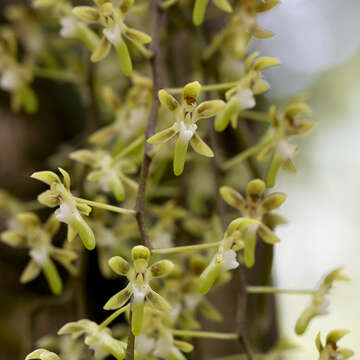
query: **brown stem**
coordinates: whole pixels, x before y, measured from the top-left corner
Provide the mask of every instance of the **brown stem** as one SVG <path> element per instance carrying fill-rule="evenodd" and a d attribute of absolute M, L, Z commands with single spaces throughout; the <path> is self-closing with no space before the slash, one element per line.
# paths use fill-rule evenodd
<path fill-rule="evenodd" d="M 125 360 L 132 360 L 134 359 L 135 347 L 135 337 L 133 333 L 132 332 L 132 298 L 130 302 L 129 321 L 128 339 L 126 351 Z"/>
<path fill-rule="evenodd" d="M 151 5 L 150 10 L 152 21 L 152 43 L 151 50 L 153 55 L 150 60 L 151 69 L 152 73 L 153 87 L 152 103 L 150 113 L 147 121 L 147 125 L 145 133 L 145 141 L 143 159 L 140 172 L 140 178 L 138 190 L 135 207 L 136 214 L 136 218 L 141 237 L 141 243 L 152 250 L 152 246 L 146 226 L 145 219 L 145 210 L 146 188 L 151 160 L 149 153 L 151 149 L 151 145 L 146 140 L 153 135 L 156 125 L 159 105 L 158 94 L 160 87 L 160 78 L 159 74 L 160 68 L 160 8 L 157 0 L 151 0 Z M 130 305 L 129 328 L 129 333 L 125 360 L 134 360 L 135 337 L 132 332 L 131 328 L 132 318 L 132 311 Z"/>
<path fill-rule="evenodd" d="M 147 125 L 145 133 L 145 139 L 147 139 L 153 135 L 156 126 L 158 110 L 159 107 L 158 92 L 160 88 L 160 78 L 159 74 L 160 68 L 160 36 L 159 32 L 160 28 L 160 9 L 158 5 L 158 0 L 151 0 L 152 34 L 152 46 L 151 50 L 153 55 L 150 61 L 152 73 L 153 89 L 152 103 L 150 113 L 147 121 Z M 151 249 L 152 248 L 145 222 L 145 210 L 146 188 L 151 160 L 149 154 L 152 146 L 145 141 L 143 159 L 140 172 L 140 179 L 135 208 L 137 221 L 141 237 L 141 243 Z"/>

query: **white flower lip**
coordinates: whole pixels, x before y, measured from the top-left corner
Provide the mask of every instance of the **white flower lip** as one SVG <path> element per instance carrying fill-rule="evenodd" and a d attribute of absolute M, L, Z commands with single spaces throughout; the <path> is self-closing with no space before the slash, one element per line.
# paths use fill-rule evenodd
<path fill-rule="evenodd" d="M 138 304 L 143 302 L 145 297 L 147 294 L 149 289 L 149 285 L 147 284 L 139 285 L 135 285 L 134 283 L 133 287 L 133 291 L 134 301 Z"/>
<path fill-rule="evenodd" d="M 104 36 L 114 45 L 116 45 L 120 42 L 121 36 L 121 30 L 119 24 L 117 24 L 111 29 L 104 29 L 103 32 Z"/>
<path fill-rule="evenodd" d="M 243 110 L 253 108 L 255 105 L 256 104 L 255 99 L 253 93 L 250 89 L 242 89 L 244 90 L 240 90 L 237 96 L 239 101 L 240 108 Z"/>
<path fill-rule="evenodd" d="M 69 204 L 64 202 L 60 206 L 55 212 L 56 219 L 63 223 L 70 224 L 72 217 L 79 217 L 80 215 L 78 211 L 75 206 Z"/>
<path fill-rule="evenodd" d="M 10 91 L 15 89 L 18 85 L 20 81 L 19 77 L 18 76 L 15 71 L 8 69 L 6 69 L 2 74 L 2 75 L 0 79 L 0 88 Z"/>
<path fill-rule="evenodd" d="M 288 141 L 284 140 L 283 140 L 279 142 L 277 148 L 281 157 L 285 160 L 292 159 L 294 156 L 296 152 L 296 145 L 293 144 Z"/>
<path fill-rule="evenodd" d="M 60 31 L 60 35 L 65 38 L 71 38 L 76 36 L 77 26 L 78 28 L 78 23 L 74 18 L 70 17 L 65 17 L 60 20 L 61 27 Z"/>
<path fill-rule="evenodd" d="M 232 250 L 228 250 L 224 252 L 223 257 L 223 270 L 226 271 L 234 269 L 238 267 L 239 265 L 239 263 L 236 258 L 236 252 Z"/>
<path fill-rule="evenodd" d="M 186 125 L 182 120 L 179 125 L 179 130 L 180 136 L 184 142 L 189 142 L 192 137 L 194 134 L 197 128 L 196 124 L 192 124 Z"/>

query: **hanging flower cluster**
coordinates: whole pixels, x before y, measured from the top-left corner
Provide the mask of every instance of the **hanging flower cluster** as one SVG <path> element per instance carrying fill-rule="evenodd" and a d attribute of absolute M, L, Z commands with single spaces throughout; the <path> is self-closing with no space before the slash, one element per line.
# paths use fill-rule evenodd
<path fill-rule="evenodd" d="M 64 266 L 73 275 L 77 272 L 72 262 L 77 259 L 77 254 L 70 250 L 53 246 L 51 242 L 53 237 L 55 236 L 59 228 L 60 224 L 54 215 L 51 215 L 43 226 L 38 216 L 33 213 L 28 212 L 19 214 L 9 223 L 9 229 L 1 234 L 1 240 L 8 245 L 15 247 L 26 247 L 30 249 L 29 254 L 31 258 L 21 276 L 20 281 L 25 284 L 39 276 L 42 271 L 44 274 L 51 290 L 54 294 L 59 295 L 62 291 L 62 283 L 61 278 L 52 259 L 53 258 Z"/>
<path fill-rule="evenodd" d="M 181 175 L 183 171 L 187 151 L 189 142 L 194 150 L 200 154 L 209 157 L 214 157 L 213 152 L 200 137 L 197 132 L 197 121 L 203 118 L 208 118 L 214 116 L 224 105 L 223 100 L 216 100 L 206 101 L 198 104 L 198 98 L 202 87 L 198 81 L 195 81 L 186 85 L 183 90 L 183 103 L 180 105 L 177 100 L 164 89 L 159 91 L 159 99 L 162 105 L 174 113 L 176 120 L 174 124 L 169 128 L 157 133 L 147 140 L 150 144 L 162 144 L 168 141 L 178 134 L 178 137 L 176 142 L 173 167 L 175 176 Z"/>

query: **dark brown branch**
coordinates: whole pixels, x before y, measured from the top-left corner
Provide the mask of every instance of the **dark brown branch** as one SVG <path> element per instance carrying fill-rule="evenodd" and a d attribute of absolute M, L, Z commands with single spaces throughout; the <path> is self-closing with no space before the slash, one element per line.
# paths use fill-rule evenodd
<path fill-rule="evenodd" d="M 146 226 L 145 219 L 145 211 L 146 189 L 147 181 L 151 160 L 149 153 L 151 149 L 151 146 L 146 140 L 153 135 L 156 125 L 159 105 L 158 94 L 160 87 L 160 78 L 159 74 L 160 68 L 160 9 L 158 5 L 158 0 L 151 0 L 151 6 L 150 10 L 152 21 L 152 43 L 151 50 L 153 55 L 150 60 L 153 84 L 153 90 L 151 110 L 147 121 L 147 125 L 145 133 L 145 141 L 143 158 L 140 173 L 140 178 L 138 191 L 135 205 L 136 217 L 141 238 L 141 243 L 152 250 L 152 246 Z M 132 317 L 132 313 L 130 309 L 129 333 L 125 360 L 134 360 L 135 337 L 132 332 L 131 327 Z"/>
<path fill-rule="evenodd" d="M 145 139 L 147 139 L 153 135 L 156 126 L 159 104 L 158 95 L 158 91 L 160 88 L 160 78 L 159 74 L 160 68 L 160 35 L 159 31 L 160 27 L 160 9 L 158 5 L 158 0 L 151 0 L 152 35 L 152 46 L 151 50 L 153 55 L 150 61 L 151 65 L 153 85 L 153 92 L 151 110 L 147 121 L 147 125 L 145 133 Z M 152 248 L 145 222 L 145 211 L 146 189 L 147 181 L 151 160 L 149 153 L 152 146 L 145 141 L 143 159 L 140 172 L 140 179 L 135 208 L 137 221 L 141 237 L 141 243 L 151 249 Z"/>

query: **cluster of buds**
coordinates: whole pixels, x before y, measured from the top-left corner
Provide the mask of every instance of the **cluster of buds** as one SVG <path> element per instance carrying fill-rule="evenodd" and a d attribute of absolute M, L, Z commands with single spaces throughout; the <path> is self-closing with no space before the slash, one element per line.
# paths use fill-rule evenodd
<path fill-rule="evenodd" d="M 13 111 L 20 111 L 22 108 L 27 114 L 32 114 L 36 112 L 38 108 L 38 100 L 35 92 L 31 89 L 30 85 L 33 80 L 33 74 L 30 61 L 26 59 L 22 62 L 19 59 L 19 45 L 14 32 L 11 28 L 5 26 L 0 29 L 0 88 L 11 93 L 11 106 Z"/>
<path fill-rule="evenodd" d="M 131 78 L 132 82 L 132 86 L 126 95 L 125 101 L 123 103 L 111 88 L 107 87 L 103 89 L 103 98 L 105 102 L 109 107 L 111 111 L 115 115 L 115 119 L 113 123 L 102 128 L 93 133 L 89 138 L 90 143 L 97 145 L 107 145 L 115 139 L 118 141 L 125 141 L 138 135 L 144 132 L 146 116 L 150 108 L 151 104 L 153 84 L 149 78 L 133 73 Z"/>
<path fill-rule="evenodd" d="M 354 352 L 352 350 L 345 348 L 339 348 L 337 343 L 346 335 L 350 332 L 347 330 L 332 330 L 327 336 L 324 344 L 322 343 L 320 333 L 316 336 L 315 344 L 319 353 L 319 360 L 345 360 L 353 356 Z"/>
<path fill-rule="evenodd" d="M 327 274 L 318 287 L 314 292 L 312 301 L 310 305 L 305 309 L 298 319 L 295 326 L 295 331 L 298 335 L 302 335 L 306 330 L 311 320 L 317 316 L 326 315 L 328 312 L 329 301 L 326 296 L 328 295 L 335 281 L 349 281 L 349 278 L 341 273 L 342 268 L 338 268 Z"/>
<path fill-rule="evenodd" d="M 272 188 L 275 184 L 277 175 L 281 166 L 293 172 L 297 171 L 292 160 L 299 152 L 299 149 L 293 141 L 294 136 L 305 134 L 313 128 L 314 124 L 312 120 L 308 119 L 308 115 L 310 111 L 308 105 L 304 103 L 301 99 L 296 99 L 287 105 L 281 110 L 277 112 L 274 105 L 270 107 L 269 114 L 271 126 L 265 135 L 261 152 L 257 156 L 257 161 L 266 161 L 272 154 L 272 157 L 267 177 L 267 186 Z"/>
<path fill-rule="evenodd" d="M 70 154 L 70 158 L 92 167 L 94 170 L 89 173 L 87 177 L 88 180 L 98 183 L 104 192 L 112 192 L 117 201 L 123 201 L 125 198 L 125 190 L 124 185 L 126 185 L 133 189 L 137 190 L 137 184 L 125 174 L 131 174 L 137 171 L 137 166 L 132 162 L 125 159 L 120 159 L 117 157 L 113 157 L 107 152 L 103 150 L 98 150 L 94 151 L 88 150 L 78 150 Z"/>
<path fill-rule="evenodd" d="M 257 222 L 243 231 L 244 251 L 244 262 L 247 267 L 252 267 L 255 262 L 255 254 L 257 234 L 268 244 L 274 244 L 280 241 L 271 229 L 278 224 L 286 223 L 286 220 L 277 214 L 273 214 L 272 211 L 280 207 L 286 199 L 286 195 L 282 193 L 274 193 L 264 196 L 265 184 L 261 179 L 256 179 L 249 182 L 246 189 L 246 199 L 238 192 L 230 187 L 226 186 L 220 187 L 220 193 L 227 204 L 239 210 L 243 217 L 257 220 Z"/>
<path fill-rule="evenodd" d="M 122 71 L 125 75 L 130 76 L 132 72 L 132 63 L 128 48 L 124 40 L 124 37 L 133 42 L 138 47 L 142 47 L 151 41 L 151 37 L 143 32 L 128 27 L 124 22 L 124 17 L 127 11 L 132 7 L 133 0 L 125 0 L 120 2 L 119 6 L 115 6 L 111 0 L 94 0 L 96 7 L 82 6 L 78 6 L 73 9 L 73 13 L 82 21 L 86 24 L 96 23 L 100 23 L 103 27 L 101 40 L 91 55 L 91 61 L 96 62 L 102 60 L 109 54 L 112 46 L 115 48 L 119 58 Z"/>
<path fill-rule="evenodd" d="M 118 360 L 125 359 L 126 343 L 116 339 L 112 336 L 112 332 L 110 328 L 104 327 L 96 323 L 86 319 L 83 319 L 78 321 L 65 324 L 58 332 L 59 335 L 71 335 L 75 339 L 85 335 L 84 341 L 87 346 L 94 351 L 95 358 L 100 360 L 104 359 L 110 355 L 114 356 Z"/>
<path fill-rule="evenodd" d="M 186 155 L 189 143 L 195 151 L 202 155 L 209 157 L 214 157 L 213 152 L 205 142 L 201 138 L 196 131 L 198 126 L 196 124 L 199 119 L 213 117 L 224 105 L 223 100 L 214 100 L 202 102 L 198 105 L 198 98 L 202 87 L 198 81 L 195 81 L 186 85 L 183 90 L 183 103 L 180 105 L 177 100 L 164 89 L 159 91 L 159 99 L 161 104 L 174 113 L 176 120 L 172 126 L 154 135 L 147 141 L 152 144 L 162 144 L 170 140 L 176 135 L 178 135 L 175 147 L 174 161 L 173 164 L 174 174 L 178 176 L 183 172 Z"/>
<path fill-rule="evenodd" d="M 109 265 L 116 274 L 126 276 L 130 283 L 122 290 L 109 299 L 103 308 L 106 310 L 111 310 L 120 308 L 130 300 L 132 313 L 131 320 L 132 332 L 136 337 L 141 333 L 145 303 L 151 304 L 152 306 L 161 311 L 167 312 L 171 311 L 171 306 L 166 300 L 152 289 L 149 282 L 154 278 L 166 277 L 173 269 L 173 263 L 168 260 L 161 260 L 148 267 L 150 255 L 150 251 L 147 247 L 141 246 L 135 246 L 131 252 L 133 263 L 133 267 L 124 259 L 119 256 L 112 257 L 109 261 Z"/>
<path fill-rule="evenodd" d="M 244 66 L 244 75 L 237 85 L 230 89 L 225 93 L 226 105 L 217 113 L 215 120 L 215 129 L 220 132 L 225 130 L 230 122 L 235 129 L 237 127 L 239 114 L 244 110 L 249 109 L 255 106 L 255 100 L 254 96 L 266 92 L 270 86 L 263 78 L 261 71 L 270 67 L 276 66 L 280 64 L 279 60 L 271 57 L 257 57 L 259 53 L 255 52 L 246 59 Z"/>
<path fill-rule="evenodd" d="M 26 283 L 36 278 L 42 271 L 45 276 L 51 290 L 54 294 L 59 295 L 62 291 L 62 281 L 54 263 L 51 258 L 62 264 L 70 273 L 74 274 L 76 270 L 72 263 L 77 258 L 77 254 L 71 250 L 59 248 L 52 245 L 51 241 L 59 229 L 60 224 L 54 215 L 50 216 L 46 223 L 42 225 L 40 219 L 36 214 L 28 212 L 19 214 L 11 221 L 9 229 L 1 234 L 1 240 L 7 244 L 14 247 L 26 247 L 30 249 L 29 255 L 31 259 L 22 274 L 20 280 L 22 283 Z"/>
<path fill-rule="evenodd" d="M 47 171 L 36 172 L 30 177 L 41 181 L 50 186 L 50 190 L 47 190 L 38 196 L 38 201 L 47 206 L 52 208 L 59 207 L 55 212 L 55 215 L 58 220 L 68 225 L 68 241 L 72 241 L 78 233 L 85 247 L 90 250 L 95 249 L 95 238 L 91 229 L 82 216 L 83 215 L 89 216 L 92 208 L 72 195 L 70 188 L 71 183 L 69 174 L 64 169 L 58 168 L 64 178 L 62 182 L 55 172 Z"/>

